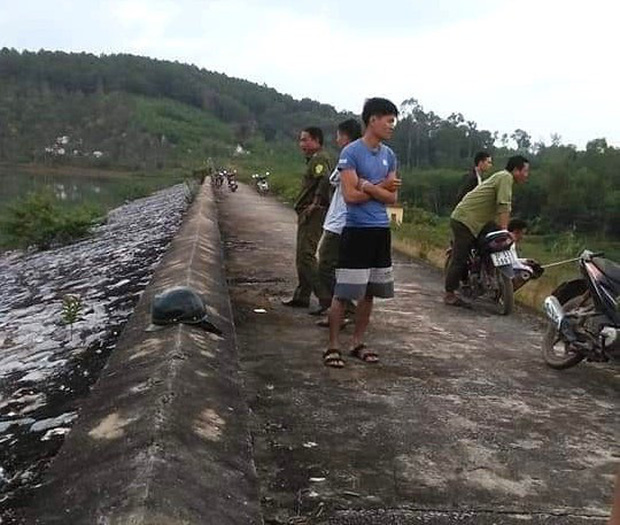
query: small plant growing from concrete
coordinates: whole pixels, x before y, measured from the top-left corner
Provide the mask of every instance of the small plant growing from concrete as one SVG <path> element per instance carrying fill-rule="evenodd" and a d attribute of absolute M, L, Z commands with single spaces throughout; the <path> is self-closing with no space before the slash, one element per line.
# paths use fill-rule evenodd
<path fill-rule="evenodd" d="M 73 326 L 78 319 L 82 306 L 82 302 L 80 296 L 68 294 L 63 297 L 62 306 L 62 312 L 61 314 L 63 323 L 70 326 L 70 338 L 72 338 Z"/>

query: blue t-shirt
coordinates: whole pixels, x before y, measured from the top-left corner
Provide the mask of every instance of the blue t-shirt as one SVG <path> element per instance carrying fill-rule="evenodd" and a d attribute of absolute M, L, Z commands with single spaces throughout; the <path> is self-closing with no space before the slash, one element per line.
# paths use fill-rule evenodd
<path fill-rule="evenodd" d="M 338 166 L 339 171 L 355 170 L 358 176 L 374 184 L 379 184 L 387 178 L 388 174 L 396 170 L 396 157 L 393 151 L 387 146 L 382 143 L 377 149 L 371 150 L 361 138 L 345 146 L 340 155 Z M 385 204 L 373 199 L 363 204 L 347 204 L 347 217 L 346 226 L 353 227 L 389 227 L 390 223 L 387 213 Z"/>

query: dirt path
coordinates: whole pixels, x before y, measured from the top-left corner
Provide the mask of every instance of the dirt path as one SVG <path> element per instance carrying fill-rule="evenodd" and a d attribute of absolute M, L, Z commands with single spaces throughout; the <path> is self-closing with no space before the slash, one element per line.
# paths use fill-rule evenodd
<path fill-rule="evenodd" d="M 511 524 L 516 523 L 601 523 L 610 506 L 613 475 L 620 459 L 618 415 L 620 382 L 618 367 L 585 364 L 561 373 L 546 368 L 539 357 L 540 321 L 521 313 L 506 319 L 481 311 L 454 311 L 441 304 L 442 277 L 438 271 L 400 256 L 395 257 L 397 299 L 377 304 L 368 341 L 381 355 L 381 364 L 374 367 L 349 359 L 344 370 L 327 370 L 320 361 L 327 334 L 304 311 L 285 309 L 279 301 L 294 288 L 294 212 L 270 198 L 261 198 L 244 185 L 235 195 L 222 189 L 219 205 L 247 399 L 253 413 L 253 437 L 266 523 L 402 524 L 409 523 Z"/>

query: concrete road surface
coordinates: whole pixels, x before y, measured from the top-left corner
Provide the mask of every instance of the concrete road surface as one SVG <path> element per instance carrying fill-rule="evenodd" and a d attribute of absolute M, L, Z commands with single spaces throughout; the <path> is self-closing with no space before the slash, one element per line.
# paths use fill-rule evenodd
<path fill-rule="evenodd" d="M 295 284 L 294 252 L 296 221 L 293 211 L 269 197 L 265 199 L 243 184 L 237 193 L 220 190 L 219 207 L 247 401 L 252 411 L 252 435 L 266 524 L 384 524 L 451 523 L 484 524 L 540 523 L 553 524 L 604 523 L 610 508 L 613 478 L 620 462 L 619 367 L 585 363 L 562 373 L 545 367 L 539 354 L 542 321 L 523 312 L 502 319 L 481 307 L 473 311 L 452 309 L 441 304 L 442 273 L 420 262 L 395 255 L 396 299 L 377 303 L 367 343 L 380 354 L 381 364 L 371 366 L 349 357 L 343 370 L 325 368 L 320 357 L 327 344 L 327 329 L 317 327 L 306 311 L 281 307 L 280 300 L 292 292 Z M 348 346 L 352 328 L 345 329 L 343 343 Z"/>

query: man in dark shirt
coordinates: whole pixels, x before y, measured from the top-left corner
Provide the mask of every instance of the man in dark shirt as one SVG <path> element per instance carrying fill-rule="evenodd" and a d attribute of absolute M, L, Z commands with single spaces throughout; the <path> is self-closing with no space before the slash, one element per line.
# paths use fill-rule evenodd
<path fill-rule="evenodd" d="M 481 151 L 476 154 L 474 158 L 474 166 L 471 171 L 464 175 L 461 182 L 457 195 L 455 206 L 459 203 L 465 195 L 482 183 L 482 175 L 492 167 L 492 157 L 487 151 Z"/>
<path fill-rule="evenodd" d="M 300 133 L 299 145 L 306 158 L 306 170 L 302 183 L 302 187 L 294 206 L 298 216 L 297 244 L 296 253 L 296 264 L 299 282 L 292 298 L 282 302 L 285 306 L 298 307 L 309 307 L 311 293 L 318 289 L 318 282 L 316 252 L 321 235 L 324 220 L 330 201 L 330 189 L 329 176 L 332 170 L 332 163 L 328 155 L 323 149 L 323 131 L 317 127 L 308 127 Z"/>

